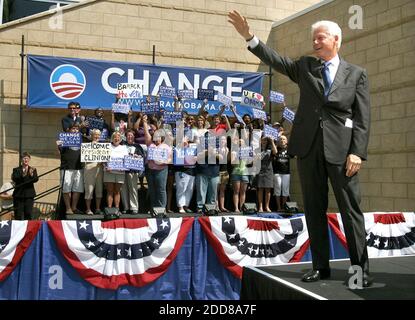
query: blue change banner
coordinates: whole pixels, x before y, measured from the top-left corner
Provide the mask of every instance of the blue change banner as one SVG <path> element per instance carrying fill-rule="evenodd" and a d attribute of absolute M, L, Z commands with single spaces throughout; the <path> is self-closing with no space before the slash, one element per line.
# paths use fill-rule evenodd
<path fill-rule="evenodd" d="M 262 92 L 263 73 L 230 71 L 215 69 L 207 69 L 177 66 L 158 65 L 96 60 L 32 55 L 28 55 L 28 81 L 27 104 L 28 108 L 66 108 L 69 101 L 78 101 L 83 109 L 93 109 L 100 107 L 110 111 L 115 99 L 118 83 L 137 83 L 143 85 L 143 99 L 120 99 L 119 103 L 129 103 L 134 111 L 141 111 L 141 103 L 147 95 L 157 96 L 160 86 L 173 87 L 179 90 L 188 89 L 196 91 L 200 88 L 205 89 L 211 89 L 231 97 L 238 107 L 238 111 L 242 114 L 252 114 L 252 108 L 245 106 L 239 106 L 243 89 L 255 92 Z M 184 110 L 190 114 L 197 114 L 203 102 L 196 99 L 184 100 Z M 174 111 L 173 98 L 162 98 L 160 100 L 160 107 L 168 111 Z M 218 113 L 221 103 L 217 101 L 209 101 L 206 109 L 210 114 Z M 228 107 L 224 112 L 228 115 L 232 115 Z"/>

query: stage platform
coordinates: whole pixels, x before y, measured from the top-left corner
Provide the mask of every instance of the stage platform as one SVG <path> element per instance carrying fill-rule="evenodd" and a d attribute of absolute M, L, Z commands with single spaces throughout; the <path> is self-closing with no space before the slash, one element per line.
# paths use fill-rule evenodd
<path fill-rule="evenodd" d="M 370 271 L 375 280 L 371 287 L 362 289 L 349 289 L 348 284 L 350 275 L 348 271 L 350 266 L 350 259 L 330 260 L 331 272 L 331 278 L 312 283 L 301 282 L 301 276 L 313 267 L 310 262 L 260 267 L 244 267 L 243 272 L 241 292 L 241 300 L 321 300 L 415 300 L 415 255 L 406 256 L 374 258 L 370 258 Z"/>
<path fill-rule="evenodd" d="M 66 220 L 104 220 L 104 215 L 100 215 L 94 214 L 95 215 L 79 214 L 74 214 L 72 215 L 67 215 Z M 146 213 L 141 213 L 137 214 L 124 214 L 120 215 L 119 219 L 146 219 L 153 218 L 152 214 Z M 165 216 L 169 218 L 192 217 L 200 217 L 204 215 L 195 213 L 167 213 Z M 251 215 L 268 217 L 274 214 L 274 215 L 278 214 L 281 218 L 290 218 L 295 215 L 288 213 L 276 212 L 271 213 L 255 213 Z M 242 213 L 230 212 L 224 213 L 219 212 L 217 216 L 240 216 L 244 214 Z"/>

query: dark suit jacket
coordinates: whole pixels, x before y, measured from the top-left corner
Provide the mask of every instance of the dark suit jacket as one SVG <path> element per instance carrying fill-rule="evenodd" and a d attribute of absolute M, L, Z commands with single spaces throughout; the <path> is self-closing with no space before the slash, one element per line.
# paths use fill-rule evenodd
<path fill-rule="evenodd" d="M 12 178 L 12 179 L 15 183 L 16 187 L 13 193 L 13 197 L 22 198 L 33 198 L 37 195 L 36 194 L 34 186 L 34 183 L 38 181 L 38 178 L 36 169 L 34 168 L 33 176 L 28 176 L 30 175 L 23 176 L 23 170 L 22 165 L 18 167 L 13 169 Z M 29 182 L 25 184 L 23 186 L 19 187 L 17 186 L 25 182 Z M 29 169 L 31 168 L 30 166 Z"/>
<path fill-rule="evenodd" d="M 354 154 L 366 161 L 370 123 L 370 108 L 368 80 L 366 71 L 360 67 L 341 60 L 327 99 L 324 95 L 324 85 L 321 72 L 322 66 L 321 60 L 310 56 L 301 57 L 295 61 L 281 56 L 261 42 L 258 46 L 253 49 L 247 48 L 265 63 L 286 76 L 299 85 L 300 91 L 300 100 L 293 125 L 287 152 L 293 156 L 304 157 L 308 154 L 321 120 L 323 125 L 324 148 L 325 157 L 328 162 L 334 164 L 344 164 L 348 154 Z"/>

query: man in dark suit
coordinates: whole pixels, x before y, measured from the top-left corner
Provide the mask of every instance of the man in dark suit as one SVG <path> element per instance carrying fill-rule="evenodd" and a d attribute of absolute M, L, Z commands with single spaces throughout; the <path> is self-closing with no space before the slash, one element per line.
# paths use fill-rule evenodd
<path fill-rule="evenodd" d="M 29 153 L 24 152 L 22 156 L 22 162 L 20 166 L 13 169 L 12 176 L 12 180 L 16 187 L 13 193 L 13 201 L 15 209 L 15 220 L 31 220 L 34 201 L 36 194 L 34 186 L 34 183 L 38 181 L 37 169 L 29 165 L 31 157 Z"/>
<path fill-rule="evenodd" d="M 347 240 L 351 263 L 362 268 L 362 286 L 366 287 L 371 285 L 372 279 L 369 275 L 369 267 L 363 214 L 360 208 L 360 191 L 357 173 L 360 169 L 362 160 L 366 160 L 369 134 L 370 118 L 369 88 L 366 70 L 342 60 L 338 54 L 341 44 L 341 29 L 336 23 L 329 21 L 320 21 L 312 25 L 314 57 L 304 56 L 296 60 L 281 56 L 261 42 L 250 30 L 247 20 L 236 11 L 228 13 L 229 21 L 248 44 L 248 49 L 265 63 L 297 83 L 300 89 L 300 101 L 292 129 L 288 151 L 289 155 L 296 156 L 303 196 L 305 213 L 310 240 L 312 255 L 313 269 L 305 274 L 301 280 L 311 282 L 330 277 L 329 254 L 329 243 L 326 212 L 328 205 L 328 179 L 330 179 L 342 219 Z"/>

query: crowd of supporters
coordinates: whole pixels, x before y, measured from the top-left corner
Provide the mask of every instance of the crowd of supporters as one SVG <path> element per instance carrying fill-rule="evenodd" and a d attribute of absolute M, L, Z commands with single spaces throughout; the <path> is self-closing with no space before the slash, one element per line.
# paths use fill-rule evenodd
<path fill-rule="evenodd" d="M 82 113 L 80 103 L 70 102 L 68 106 L 69 114 L 62 119 L 62 132 L 82 133 L 83 143 L 110 142 L 111 158 L 121 158 L 128 155 L 143 160 L 143 170 L 115 170 L 107 162 L 81 162 L 81 149 L 77 147 L 63 147 L 61 141 L 57 141 L 61 159 L 61 178 L 63 197 L 67 215 L 76 213 L 101 214 L 104 207 L 115 208 L 117 212 L 135 214 L 156 208 L 164 208 L 169 213 L 173 212 L 186 213 L 196 212 L 201 214 L 206 204 L 214 205 L 221 212 L 240 212 L 246 200 L 247 190 L 255 190 L 258 212 L 271 212 L 270 203 L 272 189 L 275 197 L 277 211 L 282 211 L 289 196 L 290 172 L 286 138 L 283 126 L 277 122 L 269 125 L 279 130 L 278 138 L 274 139 L 264 136 L 263 127 L 268 122 L 258 119 L 254 119 L 249 115 L 238 116 L 235 107 L 231 105 L 232 116 L 228 117 L 224 113 L 226 106 L 222 105 L 218 114 L 210 114 L 204 109 L 209 101 L 205 100 L 198 114 L 189 114 L 183 110 L 183 103 L 175 97 L 174 110 L 181 113 L 182 120 L 175 123 L 165 123 L 163 113 L 146 114 L 131 111 L 127 114 L 111 112 L 110 123 L 105 122 L 103 108 L 96 108 L 93 117 L 104 122 L 100 129 L 95 128 L 90 124 L 91 117 L 87 118 Z M 179 152 L 192 147 L 196 150 L 192 153 L 184 153 L 184 163 L 176 163 L 175 158 Z M 241 157 L 239 150 L 249 146 L 253 147 L 250 157 Z M 85 210 L 78 210 L 80 201 L 82 193 L 85 200 Z M 162 154 L 162 158 L 149 157 L 149 150 Z M 193 196 L 197 205 L 190 208 Z M 145 197 L 140 196 L 140 192 L 147 192 Z M 152 97 L 147 97 L 147 102 L 151 102 Z"/>

